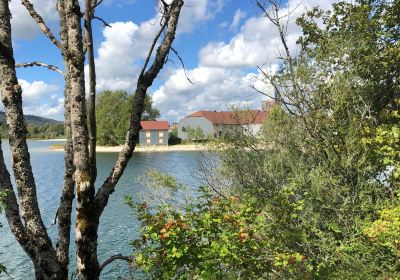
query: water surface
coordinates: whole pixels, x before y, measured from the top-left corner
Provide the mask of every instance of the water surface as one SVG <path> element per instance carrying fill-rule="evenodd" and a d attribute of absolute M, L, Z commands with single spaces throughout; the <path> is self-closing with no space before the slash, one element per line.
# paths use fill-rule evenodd
<path fill-rule="evenodd" d="M 132 251 L 129 242 L 138 236 L 138 229 L 139 225 L 132 212 L 124 203 L 124 198 L 127 194 L 135 197 L 145 189 L 138 178 L 148 170 L 154 169 L 174 175 L 182 182 L 194 189 L 198 183 L 192 176 L 196 171 L 197 162 L 200 154 L 199 152 L 143 152 L 134 154 L 109 201 L 100 221 L 98 253 L 100 263 L 112 255 L 121 253 L 128 256 Z M 57 226 L 51 226 L 59 201 L 63 178 L 63 151 L 50 151 L 48 146 L 58 142 L 44 141 L 28 141 L 29 145 L 34 175 L 36 181 L 39 204 L 44 222 L 54 243 L 57 232 Z M 34 279 L 34 274 L 31 262 L 14 238 L 9 229 L 3 213 L 0 220 L 4 227 L 0 229 L 0 263 L 6 266 L 10 276 L 16 279 Z M 101 184 L 110 172 L 118 153 L 97 153 L 98 174 L 97 185 Z M 106 267 L 102 274 L 100 279 L 116 279 L 117 275 L 126 274 L 128 269 L 125 263 L 115 263 Z M 9 148 L 8 143 L 4 141 L 3 150 L 7 165 L 11 174 Z M 72 264 L 74 262 L 74 243 L 71 247 Z M 10 279 L 6 276 L 0 276 L 0 279 Z M 71 242 L 75 241 L 72 235 Z"/>

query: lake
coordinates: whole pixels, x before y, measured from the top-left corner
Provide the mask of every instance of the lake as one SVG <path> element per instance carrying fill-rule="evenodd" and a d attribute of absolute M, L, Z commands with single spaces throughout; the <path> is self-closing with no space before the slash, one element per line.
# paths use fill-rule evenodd
<path fill-rule="evenodd" d="M 134 199 L 144 188 L 139 179 L 147 170 L 156 169 L 176 176 L 180 182 L 185 184 L 194 190 L 199 184 L 194 175 L 197 169 L 197 163 L 201 152 L 143 152 L 134 154 L 109 201 L 100 221 L 98 255 L 100 264 L 111 255 L 118 254 L 129 255 L 133 250 L 128 244 L 139 235 L 139 225 L 130 208 L 123 203 L 125 195 L 132 195 Z M 57 232 L 57 226 L 50 226 L 60 202 L 59 201 L 63 179 L 63 151 L 50 151 L 48 146 L 60 142 L 44 141 L 28 141 L 29 145 L 34 175 L 36 181 L 39 204 L 44 222 L 54 243 Z M 3 212 L 0 216 L 0 221 L 4 227 L 0 229 L 0 263 L 6 266 L 10 276 L 14 279 L 34 279 L 34 273 L 31 262 L 10 232 Z M 97 153 L 98 174 L 97 185 L 101 184 L 109 173 L 118 155 L 117 153 Z M 125 263 L 117 261 L 105 268 L 100 279 L 116 279 L 118 275 L 126 275 L 129 269 Z M 7 165 L 11 174 L 9 149 L 8 142 L 4 141 L 3 150 Z M 75 261 L 74 232 L 72 228 L 71 247 L 71 262 L 73 266 Z M 10 279 L 6 276 L 0 276 L 0 279 Z"/>

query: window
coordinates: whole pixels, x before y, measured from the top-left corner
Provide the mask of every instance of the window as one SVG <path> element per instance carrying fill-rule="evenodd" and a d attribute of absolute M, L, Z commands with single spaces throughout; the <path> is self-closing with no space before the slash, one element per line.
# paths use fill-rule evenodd
<path fill-rule="evenodd" d="M 159 131 L 159 138 L 163 138 L 164 136 L 164 132 L 163 131 Z"/>
<path fill-rule="evenodd" d="M 146 138 L 150 138 L 151 136 L 151 132 L 150 131 L 146 131 Z"/>
<path fill-rule="evenodd" d="M 149 138 L 147 138 L 146 141 L 147 144 L 151 144 L 151 139 Z"/>
<path fill-rule="evenodd" d="M 158 144 L 163 144 L 163 138 L 159 138 L 158 142 L 160 143 Z"/>

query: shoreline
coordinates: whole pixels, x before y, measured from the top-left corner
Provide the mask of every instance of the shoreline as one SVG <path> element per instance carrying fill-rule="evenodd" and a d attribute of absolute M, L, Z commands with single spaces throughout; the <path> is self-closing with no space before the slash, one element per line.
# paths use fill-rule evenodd
<path fill-rule="evenodd" d="M 134 152 L 163 152 L 186 151 L 205 151 L 210 149 L 209 145 L 195 144 L 187 144 L 182 145 L 175 145 L 167 146 L 161 145 L 136 147 Z M 96 146 L 96 152 L 106 153 L 110 152 L 111 153 L 118 153 L 122 150 L 123 146 L 115 146 L 111 147 L 105 146 Z M 49 150 L 54 151 L 63 151 L 63 146 L 57 144 L 54 146 L 49 146 Z"/>
<path fill-rule="evenodd" d="M 26 139 L 29 140 L 34 141 L 49 142 L 64 142 L 67 140 L 64 138 L 56 138 L 52 139 Z"/>

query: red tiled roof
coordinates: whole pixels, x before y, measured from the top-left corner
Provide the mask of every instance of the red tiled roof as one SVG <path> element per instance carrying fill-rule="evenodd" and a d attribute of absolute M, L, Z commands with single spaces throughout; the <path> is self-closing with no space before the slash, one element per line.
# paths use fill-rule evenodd
<path fill-rule="evenodd" d="M 251 124 L 261 124 L 266 118 L 268 113 L 264 111 L 256 110 L 247 110 L 249 111 L 229 112 L 205 111 L 198 111 L 193 113 L 188 116 L 191 117 L 203 117 L 210 121 L 212 124 L 216 125 L 220 124 L 225 125 Z"/>
<path fill-rule="evenodd" d="M 140 123 L 143 130 L 168 130 L 169 128 L 169 126 L 168 121 L 141 121 Z"/>

